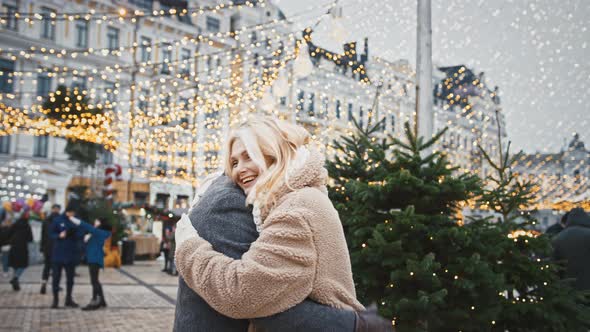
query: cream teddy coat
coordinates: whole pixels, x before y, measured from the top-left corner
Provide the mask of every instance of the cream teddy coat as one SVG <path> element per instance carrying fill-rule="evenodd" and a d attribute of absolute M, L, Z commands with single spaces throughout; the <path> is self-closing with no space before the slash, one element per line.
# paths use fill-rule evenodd
<path fill-rule="evenodd" d="M 339 216 L 328 197 L 326 188 L 327 172 L 324 166 L 325 159 L 318 151 L 311 151 L 302 166 L 292 171 L 289 181 L 290 187 L 284 184 L 279 190 L 276 203 L 272 208 L 261 208 L 260 215 L 262 222 L 260 235 L 240 260 L 235 260 L 215 251 L 207 241 L 197 236 L 185 241 L 177 250 L 176 257 L 177 268 L 187 285 L 202 297 L 212 308 L 225 315 L 237 319 L 266 317 L 289 309 L 308 297 L 317 302 L 337 308 L 355 310 L 365 310 L 357 300 L 353 281 L 349 254 Z"/>

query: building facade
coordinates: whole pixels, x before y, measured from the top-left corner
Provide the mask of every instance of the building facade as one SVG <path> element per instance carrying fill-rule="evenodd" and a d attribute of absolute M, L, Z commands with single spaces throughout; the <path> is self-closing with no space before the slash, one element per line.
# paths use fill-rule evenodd
<path fill-rule="evenodd" d="M 463 65 L 444 67 L 440 66 L 433 69 L 434 103 L 434 128 L 435 133 L 447 127 L 448 129 L 442 137 L 437 147 L 446 152 L 450 161 L 462 171 L 474 172 L 483 178 L 491 174 L 490 166 L 477 146 L 481 146 L 494 160 L 499 160 L 500 146 L 500 140 L 505 150 L 507 142 L 508 144 L 505 117 L 500 103 L 499 90 L 497 86 L 492 89 L 488 87 L 483 72 L 477 74 L 472 70 Z"/>
<path fill-rule="evenodd" d="M 260 23 L 269 21 L 261 14 L 258 20 L 239 24 L 237 17 L 244 11 L 263 12 L 264 2 L 233 1 L 233 8 L 221 7 L 217 1 L 190 1 L 186 2 L 152 1 L 14 1 L 2 1 L 3 15 L 0 38 L 0 100 L 5 106 L 28 110 L 41 103 L 61 85 L 87 96 L 93 105 L 102 107 L 115 120 L 109 130 L 115 131 L 119 147 L 115 152 L 103 151 L 95 167 L 85 168 L 70 160 L 65 152 L 66 140 L 56 136 L 17 134 L 0 136 L 0 164 L 23 159 L 38 164 L 51 202 L 65 204 L 69 186 L 86 185 L 100 192 L 104 175 L 104 167 L 111 164 L 122 165 L 123 179 L 114 182 L 115 201 L 155 205 L 162 208 L 186 208 L 193 194 L 193 187 L 200 178 L 217 168 L 222 137 L 226 136 L 232 105 L 237 104 L 235 90 L 240 91 L 243 98 L 252 98 L 256 91 L 246 91 L 248 69 L 237 67 L 256 61 L 250 45 L 241 45 L 234 36 L 260 27 Z M 31 17 L 16 19 L 13 13 L 39 13 Z"/>

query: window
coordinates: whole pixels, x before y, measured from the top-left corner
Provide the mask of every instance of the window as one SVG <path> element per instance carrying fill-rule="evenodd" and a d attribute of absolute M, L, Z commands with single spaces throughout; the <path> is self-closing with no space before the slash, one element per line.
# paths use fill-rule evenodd
<path fill-rule="evenodd" d="M 134 204 L 137 206 L 145 206 L 148 202 L 149 193 L 145 192 L 135 192 L 133 193 L 134 197 Z"/>
<path fill-rule="evenodd" d="M 353 105 L 354 104 L 350 103 L 348 105 L 348 121 L 352 121 L 353 119 Z"/>
<path fill-rule="evenodd" d="M 103 164 L 108 165 L 113 164 L 113 154 L 112 152 L 107 150 L 103 150 L 101 156 L 101 157 Z"/>
<path fill-rule="evenodd" d="M 213 58 L 209 57 L 207 59 L 207 71 L 208 75 L 211 75 L 213 68 L 212 63 L 212 59 Z"/>
<path fill-rule="evenodd" d="M 149 90 L 145 89 L 142 89 L 141 91 L 141 95 L 139 96 L 138 109 L 142 111 L 143 113 L 147 113 L 148 109 L 149 94 Z"/>
<path fill-rule="evenodd" d="M 152 10 L 153 6 L 153 0 L 130 0 L 130 4 L 134 4 L 144 9 Z"/>
<path fill-rule="evenodd" d="M 281 107 L 282 106 L 286 106 L 287 102 L 287 97 L 280 97 L 279 99 Z"/>
<path fill-rule="evenodd" d="M 156 194 L 156 199 L 155 203 L 156 207 L 161 209 L 168 208 L 168 203 L 170 196 L 169 194 L 159 193 Z"/>
<path fill-rule="evenodd" d="M 236 29 L 237 22 L 239 17 L 233 16 L 231 17 L 230 18 L 230 33 L 234 36 Z"/>
<path fill-rule="evenodd" d="M 208 31 L 215 32 L 219 32 L 220 30 L 220 20 L 216 18 L 208 16 L 207 15 L 206 22 L 206 28 Z"/>
<path fill-rule="evenodd" d="M 107 45 L 108 49 L 112 52 L 116 50 L 119 50 L 119 29 L 112 27 L 108 27 L 107 30 Z"/>
<path fill-rule="evenodd" d="M 41 10 L 42 21 L 41 22 L 41 37 L 46 39 L 55 40 L 56 11 L 46 7 L 42 7 Z"/>
<path fill-rule="evenodd" d="M 10 144 L 11 136 L 0 136 L 0 154 L 8 154 L 10 151 Z"/>
<path fill-rule="evenodd" d="M 162 49 L 162 59 L 163 61 L 161 73 L 164 74 L 170 74 L 170 64 L 172 57 L 172 52 L 171 47 L 169 44 L 165 44 Z"/>
<path fill-rule="evenodd" d="M 169 108 L 170 102 L 170 96 L 168 95 L 160 100 L 160 105 L 163 110 Z"/>
<path fill-rule="evenodd" d="M 150 38 L 146 37 L 141 37 L 141 62 L 146 62 L 151 61 L 151 45 L 152 41 Z"/>
<path fill-rule="evenodd" d="M 328 97 L 324 97 L 323 100 L 323 105 L 321 112 L 321 117 L 324 118 L 328 113 L 328 104 L 329 102 Z"/>
<path fill-rule="evenodd" d="M 185 209 L 189 207 L 189 196 L 183 195 L 178 195 L 175 204 L 175 208 L 180 208 Z"/>
<path fill-rule="evenodd" d="M 17 29 L 17 22 L 15 15 L 17 11 L 17 7 L 5 4 L 4 3 L 3 7 L 5 15 L 5 23 L 3 24 L 3 28 L 16 31 Z"/>
<path fill-rule="evenodd" d="M 341 104 L 340 100 L 337 100 L 336 103 L 336 118 L 339 119 L 341 118 Z"/>
<path fill-rule="evenodd" d="M 255 44 L 257 41 L 257 36 L 256 32 L 252 32 L 251 36 L 250 34 L 251 44 Z"/>
<path fill-rule="evenodd" d="M 315 108 L 314 102 L 315 100 L 315 95 L 314 93 L 310 93 L 309 97 L 308 114 L 310 116 L 314 116 L 315 111 L 314 107 Z"/>
<path fill-rule="evenodd" d="M 79 93 L 86 89 L 87 85 L 87 77 L 85 76 L 75 76 L 73 77 L 72 86 L 72 90 L 76 90 L 77 89 Z"/>
<path fill-rule="evenodd" d="M 206 163 L 205 170 L 208 174 L 217 170 L 219 166 L 218 152 L 216 151 L 209 151 L 205 153 L 205 157 Z"/>
<path fill-rule="evenodd" d="M 362 106 L 361 105 L 359 113 L 360 127 L 363 127 L 364 121 L 364 111 Z"/>
<path fill-rule="evenodd" d="M 84 20 L 78 20 L 77 19 L 75 29 L 76 27 L 76 46 L 79 47 L 84 48 L 88 47 L 88 21 Z"/>
<path fill-rule="evenodd" d="M 44 97 L 48 96 L 51 90 L 52 82 L 52 77 L 50 77 L 48 73 L 42 73 L 38 75 L 37 80 L 37 96 L 41 96 Z"/>
<path fill-rule="evenodd" d="M 186 76 L 190 75 L 190 65 L 191 51 L 188 49 L 182 49 L 181 52 L 181 59 L 182 61 L 181 66 L 182 70 L 181 71 L 182 75 Z"/>
<path fill-rule="evenodd" d="M 156 169 L 156 175 L 161 176 L 165 176 L 167 173 L 167 163 L 165 160 L 161 160 L 157 162 Z M 167 204 L 166 205 L 167 207 Z"/>
<path fill-rule="evenodd" d="M 112 104 L 117 102 L 117 96 L 115 93 L 116 88 L 115 83 L 107 81 L 104 81 L 104 90 L 103 97 L 105 98 L 105 102 L 108 103 Z"/>
<path fill-rule="evenodd" d="M 390 121 L 391 131 L 391 132 L 395 132 L 395 115 L 391 115 Z"/>
<path fill-rule="evenodd" d="M 304 100 L 305 92 L 302 90 L 300 90 L 298 94 L 297 101 L 297 110 L 302 111 L 304 107 Z"/>
<path fill-rule="evenodd" d="M 2 75 L 0 75 L 0 93 L 13 93 L 13 79 L 14 65 L 14 61 L 7 60 L 3 59 L 0 59 L 0 72 L 2 72 Z"/>
<path fill-rule="evenodd" d="M 38 136 L 34 137 L 34 145 L 33 156 L 36 157 L 47 158 L 48 152 L 48 136 Z"/>

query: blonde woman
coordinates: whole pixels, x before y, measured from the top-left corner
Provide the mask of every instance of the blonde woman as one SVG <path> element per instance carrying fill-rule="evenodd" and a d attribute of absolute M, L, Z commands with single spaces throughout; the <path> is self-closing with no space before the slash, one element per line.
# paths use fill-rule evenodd
<path fill-rule="evenodd" d="M 307 146 L 309 134 L 301 127 L 271 118 L 259 118 L 251 121 L 231 134 L 228 140 L 225 172 L 247 195 L 247 203 L 253 205 L 254 220 L 260 235 L 241 259 L 233 259 L 215 251 L 209 243 L 198 236 L 185 216 L 180 221 L 177 232 L 177 250 L 176 255 L 178 271 L 188 286 L 201 296 L 209 305 L 222 314 L 236 319 L 264 317 L 285 311 L 309 297 L 316 302 L 337 308 L 360 311 L 365 309 L 356 298 L 348 251 L 339 217 L 328 197 L 326 187 L 327 174 L 322 154 Z"/>

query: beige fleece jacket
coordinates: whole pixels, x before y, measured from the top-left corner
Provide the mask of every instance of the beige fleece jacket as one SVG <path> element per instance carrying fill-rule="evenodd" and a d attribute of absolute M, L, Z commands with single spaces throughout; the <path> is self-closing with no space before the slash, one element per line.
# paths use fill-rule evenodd
<path fill-rule="evenodd" d="M 320 303 L 341 309 L 360 310 L 365 309 L 356 299 L 349 254 L 339 216 L 328 197 L 326 188 L 327 172 L 324 166 L 324 156 L 313 150 L 301 167 L 293 172 L 290 178 L 291 191 L 285 184 L 280 190 L 276 206 L 261 209 L 262 227 L 258 238 L 240 260 L 235 260 L 215 251 L 208 242 L 199 237 L 190 238 L 177 249 L 176 260 L 177 269 L 187 284 L 218 312 L 235 319 L 266 317 L 289 309 L 308 297 Z"/>

